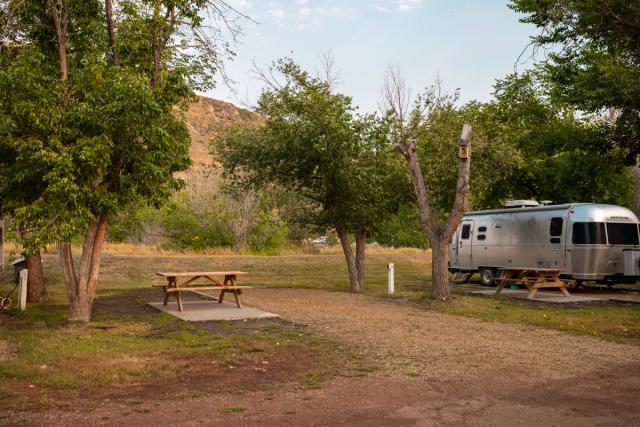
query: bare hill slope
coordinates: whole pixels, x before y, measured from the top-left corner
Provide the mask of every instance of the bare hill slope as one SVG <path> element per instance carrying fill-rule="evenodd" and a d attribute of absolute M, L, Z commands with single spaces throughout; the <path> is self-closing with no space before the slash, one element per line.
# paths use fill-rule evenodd
<path fill-rule="evenodd" d="M 217 129 L 226 127 L 236 123 L 244 123 L 259 124 L 260 120 L 259 116 L 247 110 L 239 108 L 229 103 L 222 101 L 203 97 L 199 97 L 197 101 L 191 104 L 186 114 L 187 123 L 192 140 L 190 152 L 194 167 L 202 166 L 211 164 L 211 158 L 209 154 L 209 142 L 215 135 Z"/>

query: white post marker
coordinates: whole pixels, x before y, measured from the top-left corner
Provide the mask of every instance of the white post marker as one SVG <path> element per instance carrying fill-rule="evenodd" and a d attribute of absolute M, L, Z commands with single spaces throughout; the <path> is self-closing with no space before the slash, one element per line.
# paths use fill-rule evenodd
<path fill-rule="evenodd" d="M 388 293 L 390 294 L 394 294 L 394 265 L 393 263 L 389 263 L 387 267 L 388 267 Z"/>
<path fill-rule="evenodd" d="M 24 269 L 20 271 L 19 278 L 18 301 L 18 309 L 22 311 L 26 309 L 27 293 L 27 286 L 28 270 Z"/>

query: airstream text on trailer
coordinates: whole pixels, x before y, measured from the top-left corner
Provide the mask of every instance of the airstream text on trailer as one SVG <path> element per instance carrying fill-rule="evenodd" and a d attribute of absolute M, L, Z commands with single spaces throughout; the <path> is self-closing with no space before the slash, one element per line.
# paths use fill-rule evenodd
<path fill-rule="evenodd" d="M 638 219 L 630 210 L 619 206 L 600 204 L 579 203 L 558 205 L 527 207 L 528 203 L 511 204 L 516 207 L 466 213 L 449 246 L 450 272 L 480 272 L 482 285 L 490 285 L 501 267 L 524 268 L 555 268 L 563 270 L 562 277 L 582 281 L 596 281 L 611 284 L 636 281 L 640 275 L 640 243 Z"/>

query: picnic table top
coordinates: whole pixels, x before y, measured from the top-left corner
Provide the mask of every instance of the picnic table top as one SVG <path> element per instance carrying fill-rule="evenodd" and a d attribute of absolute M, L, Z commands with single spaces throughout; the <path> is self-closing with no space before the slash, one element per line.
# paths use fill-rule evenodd
<path fill-rule="evenodd" d="M 206 276 L 225 275 L 223 276 L 232 275 L 244 275 L 249 273 L 241 271 L 196 271 L 194 272 L 157 272 L 156 274 L 160 276 L 167 277 L 179 277 L 202 276 Z"/>

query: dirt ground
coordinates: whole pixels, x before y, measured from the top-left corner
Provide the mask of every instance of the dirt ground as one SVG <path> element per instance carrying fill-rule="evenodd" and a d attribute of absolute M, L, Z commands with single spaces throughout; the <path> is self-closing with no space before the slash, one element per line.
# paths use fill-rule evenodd
<path fill-rule="evenodd" d="M 434 313 L 406 303 L 364 296 L 313 290 L 287 289 L 252 289 L 243 297 L 246 304 L 280 314 L 289 321 L 305 325 L 313 332 L 341 343 L 371 363 L 373 372 L 360 376 L 338 376 L 315 389 L 306 390 L 283 382 L 272 388 L 240 393 L 214 393 L 198 397 L 173 399 L 142 394 L 134 403 L 106 399 L 91 411 L 50 410 L 36 413 L 15 413 L 4 419 L 4 423 L 31 425 L 306 425 L 416 425 L 423 426 L 456 425 L 637 425 L 640 418 L 640 348 L 528 326 L 504 324 Z"/>

